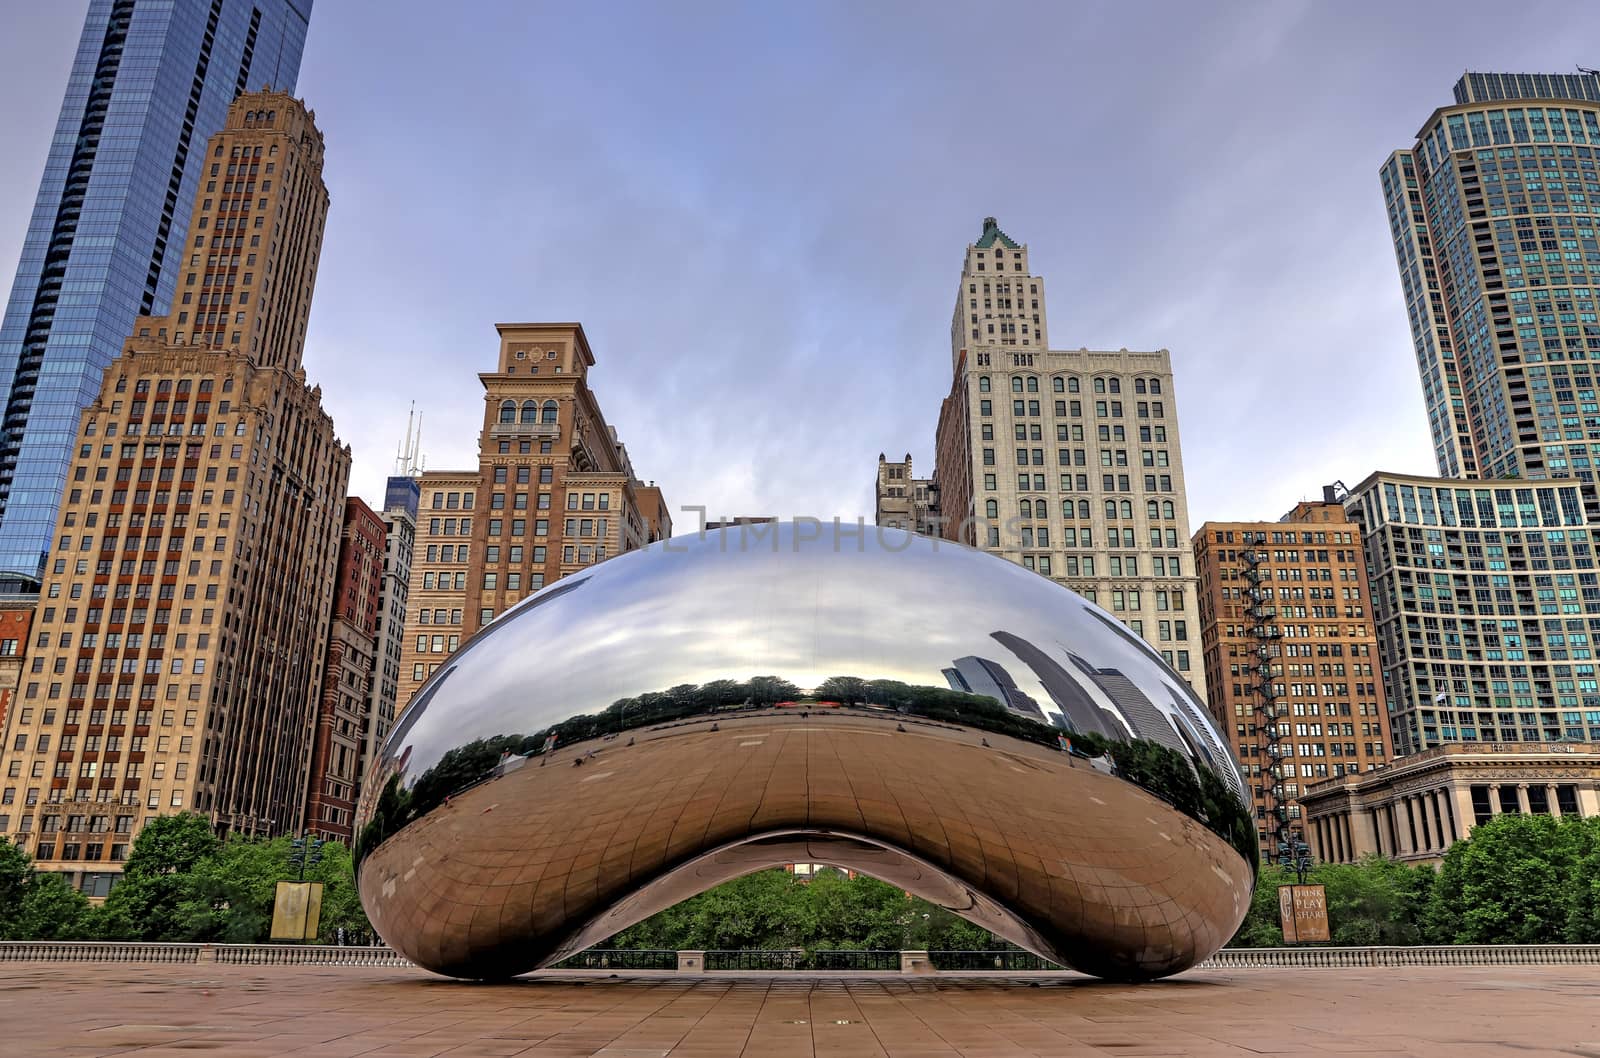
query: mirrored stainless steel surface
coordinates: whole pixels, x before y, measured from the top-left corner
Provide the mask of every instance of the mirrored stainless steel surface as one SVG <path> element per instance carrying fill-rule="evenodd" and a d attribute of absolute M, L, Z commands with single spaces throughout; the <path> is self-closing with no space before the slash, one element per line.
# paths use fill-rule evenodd
<path fill-rule="evenodd" d="M 1046 957 L 1096 975 L 1136 981 L 1182 971 L 1228 940 L 1248 909 L 1258 857 L 1241 775 L 1203 706 L 1153 649 L 1109 614 L 1034 572 L 969 548 L 891 530 L 800 523 L 740 526 L 660 543 L 574 574 L 509 610 L 464 645 L 420 690 L 390 736 L 360 812 L 359 888 L 372 923 L 389 943 L 423 966 L 454 976 L 494 979 L 550 964 L 717 882 L 781 862 L 828 862 L 863 871 L 937 902 Z"/>

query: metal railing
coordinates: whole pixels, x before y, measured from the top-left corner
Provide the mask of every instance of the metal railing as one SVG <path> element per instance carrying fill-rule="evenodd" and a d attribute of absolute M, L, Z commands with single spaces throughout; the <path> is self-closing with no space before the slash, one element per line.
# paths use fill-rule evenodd
<path fill-rule="evenodd" d="M 780 949 L 776 950 L 706 950 L 704 954 L 704 967 L 706 971 L 725 971 L 746 970 L 769 971 L 793 971 L 803 969 L 807 954 L 803 949 Z"/>
<path fill-rule="evenodd" d="M 1600 965 L 1600 945 L 1462 945 L 1458 946 L 1322 947 L 1223 949 L 1197 967 L 1208 970 L 1593 965 Z M 215 945 L 191 943 L 0 941 L 0 962 L 74 962 L 407 967 L 413 964 L 392 949 L 384 946 L 263 945 Z M 902 952 L 878 950 L 705 950 L 704 971 L 902 972 Z M 995 950 L 936 950 L 926 953 L 934 969 L 948 973 L 1028 973 L 1060 971 L 1064 968 L 1018 948 Z M 586 950 L 555 965 L 551 970 L 676 971 L 679 952 L 661 949 Z"/>
<path fill-rule="evenodd" d="M 579 953 L 555 964 L 551 969 L 558 970 L 583 969 L 638 970 L 653 970 L 676 971 L 678 964 L 678 954 L 677 950 L 657 949 L 591 949 Z"/>
<path fill-rule="evenodd" d="M 902 953 L 898 950 L 814 950 L 810 955 L 808 969 L 825 972 L 848 971 L 900 972 L 902 965 Z"/>
<path fill-rule="evenodd" d="M 1000 971 L 1058 971 L 1064 969 L 1030 952 L 1014 949 L 994 950 L 932 950 L 928 952 L 930 962 L 936 970 L 947 972 Z"/>

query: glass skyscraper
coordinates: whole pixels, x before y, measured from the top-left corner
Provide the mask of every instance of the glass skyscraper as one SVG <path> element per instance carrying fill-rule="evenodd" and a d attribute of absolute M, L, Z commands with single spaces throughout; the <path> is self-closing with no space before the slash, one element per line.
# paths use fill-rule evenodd
<path fill-rule="evenodd" d="M 1600 460 L 1600 240 L 1600 77 L 1595 74 L 1501 74 L 1467 72 L 1454 87 L 1454 103 L 1435 110 L 1423 125 L 1413 148 L 1393 152 L 1380 172 L 1440 474 L 1450 477 L 1576 478 L 1593 483 Z"/>
<path fill-rule="evenodd" d="M 222 127 L 231 101 L 247 89 L 294 90 L 313 0 L 91 0 L 0 333 L 0 387 L 6 405 L 0 431 L 0 591 L 32 590 L 49 549 L 82 408 L 97 395 L 105 366 L 118 354 L 138 315 L 166 313 L 183 263 L 183 241 L 202 171 L 206 142 Z"/>

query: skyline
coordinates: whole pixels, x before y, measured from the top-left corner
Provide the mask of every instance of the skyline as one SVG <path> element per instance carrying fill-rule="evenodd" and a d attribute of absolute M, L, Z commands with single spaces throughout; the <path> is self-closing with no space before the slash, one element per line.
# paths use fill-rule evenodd
<path fill-rule="evenodd" d="M 429 468 L 475 466 L 482 390 L 458 365 L 493 370 L 496 321 L 581 320 L 596 349 L 595 388 L 644 479 L 658 482 L 672 506 L 706 503 L 709 514 L 870 515 L 877 452 L 932 468 L 934 415 L 949 386 L 948 325 L 963 249 L 989 214 L 1027 247 L 1048 284 L 1053 348 L 1171 349 L 1194 528 L 1208 520 L 1275 518 L 1337 477 L 1352 485 L 1374 471 L 1435 472 L 1377 170 L 1449 96 L 1461 68 L 1569 72 L 1573 59 L 1510 43 L 1486 55 L 1459 25 L 1432 27 L 1425 12 L 1276 7 L 1260 18 L 1205 22 L 1195 9 L 1172 8 L 1163 40 L 1135 39 L 1144 20 L 1108 5 L 1035 13 L 1037 32 L 974 52 L 970 24 L 943 10 L 909 21 L 832 6 L 806 15 L 700 7 L 674 20 L 647 9 L 625 22 L 599 12 L 486 4 L 469 27 L 427 22 L 422 4 L 397 3 L 380 24 L 331 3 L 316 10 L 298 90 L 327 134 L 332 207 L 306 354 L 307 370 L 355 457 L 351 492 L 378 501 L 413 399 L 422 415 Z M 0 82 L 18 102 L 0 120 L 13 163 L 0 172 L 0 266 L 14 267 L 84 10 L 75 3 L 10 12 L 16 31 L 0 42 Z M 392 56 L 433 52 L 474 78 L 397 77 Z M 1093 94 L 1122 79 L 1130 107 Z M 1283 355 L 1298 348 L 1305 367 L 1274 376 Z M 1421 58 L 1407 44 L 1426 30 L 1434 44 Z M 600 38 L 614 61 L 588 66 Z M 1023 143 L 1016 161 L 995 146 Z M 1239 430 L 1248 403 L 1256 429 Z"/>

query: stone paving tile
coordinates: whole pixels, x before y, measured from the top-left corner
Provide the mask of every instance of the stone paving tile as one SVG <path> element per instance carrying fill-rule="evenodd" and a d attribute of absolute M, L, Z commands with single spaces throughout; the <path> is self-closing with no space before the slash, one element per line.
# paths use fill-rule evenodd
<path fill-rule="evenodd" d="M 156 1058 L 212 1051 L 234 1058 L 481 1058 L 528 1055 L 543 1058 L 1080 1058 L 1255 1055 L 1483 1058 L 1533 1054 L 1600 1058 L 1600 967 L 1195 972 L 1174 980 L 1133 988 L 1068 976 L 844 977 L 550 974 L 492 986 L 448 982 L 416 971 L 374 968 L 185 966 L 0 963 L 0 1054 L 8 1058 L 88 1058 L 109 1054 Z"/>

